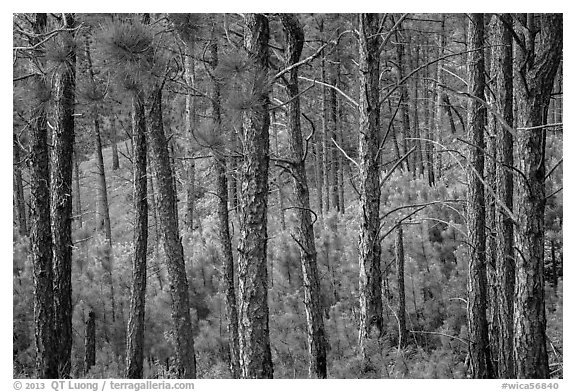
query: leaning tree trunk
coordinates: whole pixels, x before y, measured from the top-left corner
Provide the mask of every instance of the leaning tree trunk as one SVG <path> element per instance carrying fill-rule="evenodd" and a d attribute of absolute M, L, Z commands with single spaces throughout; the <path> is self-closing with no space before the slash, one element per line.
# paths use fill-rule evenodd
<path fill-rule="evenodd" d="M 129 317 L 127 331 L 126 366 L 126 378 L 130 379 L 143 377 L 145 315 L 145 302 L 147 271 L 148 220 L 147 181 L 147 159 L 146 126 L 144 104 L 141 93 L 136 92 L 132 98 L 132 134 L 134 149 L 133 159 L 134 165 L 134 209 L 135 213 L 134 224 L 134 254 L 132 270 L 132 282 Z"/>
<path fill-rule="evenodd" d="M 478 101 L 472 98 L 469 102 L 468 137 L 470 144 L 468 160 L 468 232 L 470 247 L 469 276 L 468 285 L 468 318 L 470 342 L 469 351 L 472 373 L 473 378 L 493 378 L 488 338 L 488 329 L 486 313 L 487 299 L 486 254 L 485 256 L 486 243 L 485 222 L 486 222 L 483 178 L 484 166 L 484 152 L 485 144 L 484 137 L 486 118 L 486 108 Z M 470 95 L 484 101 L 485 75 L 483 48 L 484 42 L 484 14 L 472 14 L 470 18 L 468 44 L 469 48 L 477 50 L 469 53 L 468 64 L 469 81 L 468 86 Z"/>
<path fill-rule="evenodd" d="M 359 49 L 360 95 L 359 106 L 359 127 L 360 191 L 361 215 L 359 249 L 360 277 L 360 320 L 359 343 L 361 355 L 364 361 L 368 361 L 367 348 L 371 339 L 380 339 L 383 332 L 382 299 L 382 282 L 380 261 L 381 251 L 379 232 L 380 190 L 379 178 L 380 170 L 380 164 L 378 156 L 380 142 L 379 127 L 379 94 L 380 44 L 378 37 L 379 19 L 377 14 L 359 14 L 359 30 L 360 34 Z"/>
<path fill-rule="evenodd" d="M 52 201 L 51 207 L 53 246 L 55 325 L 54 334 L 58 336 L 59 342 L 56 352 L 58 364 L 59 378 L 68 378 L 71 369 L 72 327 L 72 293 L 71 270 L 73 245 L 71 232 L 72 212 L 72 176 L 74 136 L 75 79 L 76 55 L 72 31 L 61 32 L 64 46 L 69 49 L 66 57 L 59 65 L 55 78 L 55 89 L 54 93 L 56 126 L 53 137 L 53 154 L 51 183 Z M 64 14 L 64 28 L 69 29 L 74 29 L 76 25 L 74 14 Z"/>
<path fill-rule="evenodd" d="M 240 200 L 241 206 L 239 252 L 239 309 L 240 363 L 243 378 L 273 378 L 273 368 L 270 344 L 269 329 L 267 251 L 267 212 L 269 153 L 269 115 L 268 110 L 269 100 L 266 86 L 259 85 L 262 74 L 267 73 L 269 29 L 268 19 L 262 14 L 247 14 L 244 35 L 246 49 L 254 59 L 255 73 L 248 76 L 251 87 L 256 89 L 256 104 L 243 112 L 243 138 L 242 142 L 244 159 L 242 166 L 242 176 Z"/>
<path fill-rule="evenodd" d="M 513 126 L 513 78 L 512 55 L 512 33 L 506 25 L 512 26 L 512 18 L 510 14 L 505 14 L 500 16 L 494 16 L 493 33 L 492 66 L 491 77 L 494 81 L 495 104 L 500 110 L 500 114 L 505 124 L 495 121 L 496 171 L 496 196 L 511 212 L 513 209 L 513 175 L 510 169 L 513 165 L 513 140 L 512 135 L 507 128 Z M 513 339 L 513 309 L 515 269 L 513 244 L 513 220 L 503 209 L 497 208 L 495 217 L 494 228 L 496 247 L 495 267 L 496 273 L 496 316 L 495 321 L 498 326 L 497 348 L 496 359 L 499 378 L 514 378 Z"/>
<path fill-rule="evenodd" d="M 518 177 L 515 186 L 517 198 L 517 213 L 516 248 L 518 253 L 516 270 L 514 316 L 514 364 L 517 378 L 549 378 L 548 356 L 546 349 L 546 325 L 544 291 L 544 245 L 545 235 L 544 217 L 546 201 L 545 188 L 546 171 L 545 164 L 546 129 L 541 127 L 546 120 L 547 112 L 554 80 L 562 55 L 562 14 L 540 14 L 538 28 L 534 15 L 530 14 L 517 23 L 517 34 L 524 43 L 525 51 L 519 49 L 515 64 L 515 74 L 518 82 L 515 91 L 517 106 L 517 123 L 518 169 L 523 175 Z M 539 41 L 535 40 L 539 28 Z"/>
<path fill-rule="evenodd" d="M 314 232 L 311 215 L 308 184 L 306 173 L 305 161 L 300 119 L 300 107 L 298 77 L 298 70 L 295 66 L 288 74 L 286 84 L 289 103 L 287 107 L 287 129 L 289 136 L 289 148 L 292 165 L 292 173 L 294 181 L 294 200 L 298 225 L 294 238 L 300 248 L 300 255 L 304 288 L 304 303 L 306 312 L 309 356 L 310 363 L 309 374 L 311 378 L 327 378 L 326 340 L 322 310 L 322 298 L 318 273 Z M 299 61 L 304 43 L 304 31 L 297 17 L 292 14 L 283 14 L 281 18 L 284 28 L 286 38 L 285 51 L 285 67 L 291 66 Z M 335 200 L 333 204 L 337 206 L 340 204 Z"/>
<path fill-rule="evenodd" d="M 150 127 L 149 132 L 150 144 L 153 155 L 158 196 L 157 205 L 160 228 L 162 233 L 168 273 L 170 283 L 171 305 L 171 313 L 174 331 L 174 346 L 176 357 L 176 370 L 179 378 L 196 378 L 196 367 L 189 298 L 189 287 L 185 267 L 183 248 L 179 234 L 175 192 L 172 167 L 169 153 L 168 142 L 164 132 L 162 113 L 162 86 L 155 86 L 150 113 Z"/>
<path fill-rule="evenodd" d="M 234 272 L 234 263 L 231 238 L 229 227 L 228 196 L 228 180 L 226 172 L 227 165 L 226 156 L 222 151 L 214 151 L 217 203 L 218 226 L 219 238 L 222 249 L 226 307 L 227 306 L 230 362 L 230 368 L 233 378 L 237 379 L 241 377 L 238 325 L 238 316 Z M 211 100 L 212 106 L 212 118 L 216 129 L 222 134 L 223 132 L 220 107 L 221 101 L 220 86 L 215 78 L 212 82 Z M 214 73 L 218 65 L 218 49 L 217 36 L 213 32 L 208 50 L 210 66 Z"/>
<path fill-rule="evenodd" d="M 30 150 L 28 161 L 30 172 L 30 237 L 31 259 L 33 268 L 34 314 L 34 330 L 36 346 L 36 378 L 58 378 L 58 367 L 56 353 L 56 341 L 53 328 L 54 318 L 52 254 L 52 238 L 50 222 L 50 190 L 49 155 L 47 139 L 47 118 L 45 104 L 40 93 L 47 89 L 40 77 L 36 77 L 34 81 L 38 94 L 35 98 L 33 116 L 30 133 Z M 46 29 L 47 14 L 36 14 L 33 26 L 34 32 L 39 35 L 44 34 Z M 40 54 L 44 51 L 41 45 L 38 50 Z"/>

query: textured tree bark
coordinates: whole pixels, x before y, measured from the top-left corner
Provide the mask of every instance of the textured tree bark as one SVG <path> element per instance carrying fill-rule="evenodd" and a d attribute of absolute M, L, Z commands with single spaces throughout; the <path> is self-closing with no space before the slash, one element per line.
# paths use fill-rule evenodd
<path fill-rule="evenodd" d="M 55 322 L 55 334 L 59 339 L 57 354 L 59 378 L 66 378 L 70 377 L 72 337 L 72 292 L 71 273 L 72 251 L 73 246 L 71 233 L 72 211 L 72 169 L 73 163 L 74 129 L 75 86 L 76 55 L 72 31 L 61 32 L 64 45 L 69 48 L 68 55 L 61 63 L 55 77 L 55 89 L 54 94 L 56 126 L 52 141 L 53 145 L 51 187 L 52 198 L 51 209 L 53 243 Z M 74 14 L 64 14 L 64 28 L 73 29 L 77 26 Z"/>
<path fill-rule="evenodd" d="M 497 208 L 494 224 L 494 231 L 496 243 L 495 267 L 496 277 L 495 310 L 498 336 L 496 338 L 497 354 L 495 360 L 498 365 L 498 378 L 514 378 L 513 340 L 513 310 L 515 269 L 513 243 L 513 222 L 511 217 L 501 209 Z M 505 14 L 498 16 L 493 16 L 492 32 L 493 40 L 491 77 L 494 81 L 495 104 L 500 110 L 500 114 L 508 126 L 513 126 L 513 77 L 512 54 L 512 33 L 506 25 L 512 26 L 512 18 L 510 14 Z M 513 176 L 509 168 L 513 166 L 513 139 L 511 135 L 501 122 L 495 121 L 495 135 L 496 163 L 495 174 L 496 196 L 509 210 L 513 211 Z"/>
<path fill-rule="evenodd" d="M 309 192 L 304 157 L 304 151 L 300 119 L 300 105 L 298 79 L 298 68 L 293 68 L 288 74 L 286 80 L 287 97 L 290 102 L 287 107 L 287 129 L 289 136 L 289 148 L 292 165 L 292 173 L 294 181 L 294 205 L 298 222 L 298 226 L 293 237 L 300 247 L 300 253 L 304 290 L 304 302 L 306 311 L 308 346 L 310 364 L 309 369 L 309 377 L 314 378 L 327 378 L 326 340 L 322 308 L 320 285 L 317 266 L 317 254 L 314 239 L 314 232 L 310 210 Z M 298 19 L 294 14 L 282 14 L 281 19 L 284 29 L 286 39 L 285 48 L 285 68 L 299 62 L 304 42 L 304 31 Z M 334 205 L 340 205 L 336 201 Z"/>
<path fill-rule="evenodd" d="M 517 106 L 517 123 L 518 169 L 523 175 L 518 177 L 515 186 L 517 201 L 517 214 L 516 247 L 518 252 L 515 285 L 514 322 L 514 364 L 517 378 L 549 378 L 548 356 L 546 349 L 546 325 L 544 293 L 544 215 L 546 202 L 545 193 L 545 161 L 546 129 L 522 129 L 541 126 L 546 118 L 552 87 L 562 54 L 562 14 L 539 14 L 539 34 L 536 25 L 536 16 L 530 13 L 524 18 L 519 18 L 516 24 L 516 33 L 523 42 L 526 50 L 518 50 L 515 60 L 515 75 L 518 83 L 514 90 Z"/>
<path fill-rule="evenodd" d="M 226 155 L 221 151 L 214 151 L 216 184 L 218 226 L 219 238 L 223 260 L 223 264 L 226 305 L 228 320 L 228 331 L 230 362 L 229 367 L 234 379 L 240 378 L 241 372 L 239 359 L 240 353 L 239 344 L 238 321 L 237 299 L 236 299 L 234 262 L 229 224 L 228 201 L 228 179 L 226 173 Z M 212 118 L 214 122 L 214 127 L 223 133 L 220 108 L 221 97 L 220 92 L 220 87 L 217 80 L 212 80 L 211 101 Z M 213 31 L 208 51 L 208 58 L 211 69 L 215 71 L 218 65 L 218 48 L 217 37 Z"/>
<path fill-rule="evenodd" d="M 399 328 L 399 346 L 403 347 L 407 345 L 408 332 L 406 326 L 406 316 L 405 293 L 404 268 L 405 263 L 402 225 L 397 226 L 396 235 L 395 249 L 396 257 L 396 268 L 398 292 L 398 310 L 397 312 Z"/>
<path fill-rule="evenodd" d="M 360 35 L 359 50 L 360 91 L 359 98 L 359 132 L 360 196 L 361 214 L 359 249 L 360 279 L 360 323 L 359 340 L 360 352 L 364 361 L 369 361 L 366 352 L 370 339 L 379 339 L 382 335 L 383 330 L 381 276 L 381 268 L 380 264 L 381 250 L 379 233 L 380 187 L 379 180 L 380 166 L 378 156 L 378 149 L 380 144 L 379 125 L 379 94 L 380 44 L 378 40 L 379 19 L 377 14 L 359 14 L 359 29 Z"/>
<path fill-rule="evenodd" d="M 158 196 L 157 204 L 160 227 L 162 235 L 170 284 L 171 304 L 171 314 L 174 331 L 174 346 L 176 357 L 176 370 L 179 378 L 196 378 L 196 369 L 194 343 L 190 313 L 189 294 L 189 289 L 185 266 L 183 250 L 178 227 L 178 220 L 176 206 L 176 199 L 173 176 L 173 170 L 170 159 L 168 142 L 164 132 L 162 114 L 162 86 L 155 86 L 150 113 L 150 121 L 149 138 L 153 157 Z"/>
<path fill-rule="evenodd" d="M 254 60 L 254 73 L 249 75 L 248 81 L 257 91 L 257 103 L 242 114 L 243 126 L 242 144 L 244 159 L 242 166 L 242 176 L 240 200 L 241 205 L 239 250 L 239 312 L 240 364 L 243 378 L 273 378 L 273 369 L 269 333 L 267 250 L 267 211 L 269 156 L 269 115 L 268 110 L 269 100 L 266 86 L 261 86 L 261 77 L 267 72 L 269 29 L 268 19 L 263 14 L 249 14 L 245 15 L 246 26 L 244 32 L 245 47 Z"/>
<path fill-rule="evenodd" d="M 468 291 L 468 319 L 470 340 L 469 351 L 472 373 L 473 378 L 493 378 L 488 338 L 488 329 L 486 311 L 487 304 L 486 249 L 486 237 L 485 228 L 486 220 L 484 188 L 481 178 L 484 171 L 484 161 L 486 110 L 479 102 L 471 98 L 469 102 L 468 129 L 468 138 L 471 145 L 468 152 L 468 232 L 470 251 Z M 470 95 L 484 100 L 485 78 L 484 56 L 482 49 L 484 45 L 484 14 L 471 14 L 468 32 L 468 47 L 473 50 L 468 57 L 468 90 Z"/>
<path fill-rule="evenodd" d="M 128 325 L 127 330 L 126 363 L 126 378 L 133 379 L 143 377 L 143 371 L 146 287 L 147 273 L 148 220 L 147 179 L 147 157 L 146 124 L 144 104 L 142 93 L 136 91 L 132 98 L 132 135 L 134 150 L 133 158 L 134 166 L 134 209 L 135 213 L 134 228 L 132 279 Z"/>
<path fill-rule="evenodd" d="M 82 228 L 83 224 L 82 208 L 81 199 L 80 180 L 79 163 L 79 159 L 77 149 L 75 149 L 73 154 L 74 164 L 74 181 L 75 195 L 73 195 L 73 200 L 75 209 L 74 214 L 74 219 L 77 223 L 77 228 Z"/>
<path fill-rule="evenodd" d="M 85 336 L 84 347 L 85 351 L 84 362 L 84 375 L 88 374 L 92 366 L 94 366 L 96 362 L 96 336 L 95 315 L 94 311 L 90 310 L 88 314 L 88 318 L 85 323 Z"/>
<path fill-rule="evenodd" d="M 54 318 L 52 254 L 52 238 L 50 222 L 50 191 L 49 154 L 47 140 L 47 121 L 45 103 L 39 95 L 33 115 L 33 119 L 30 134 L 30 153 L 28 159 L 30 174 L 30 236 L 31 258 L 33 270 L 34 304 L 34 330 L 36 346 L 36 378 L 58 378 L 58 367 L 56 353 L 56 341 L 53 328 Z M 35 34 L 44 34 L 46 30 L 47 14 L 36 14 L 33 27 Z M 33 81 L 38 85 L 37 92 L 42 91 L 42 80 L 38 78 Z M 38 50 L 43 53 L 43 46 Z"/>

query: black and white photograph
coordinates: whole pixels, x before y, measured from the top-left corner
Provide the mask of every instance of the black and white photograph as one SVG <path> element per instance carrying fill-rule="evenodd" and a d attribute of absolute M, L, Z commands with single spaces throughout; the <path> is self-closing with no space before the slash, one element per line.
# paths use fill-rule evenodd
<path fill-rule="evenodd" d="M 386 13 L 386 2 L 363 7 L 379 13 L 235 13 L 12 13 L 12 218 L 12 381 L 14 390 L 147 389 L 194 389 L 194 379 L 379 379 L 385 391 L 388 379 L 513 379 L 492 385 L 494 389 L 530 389 L 522 379 L 538 380 L 536 389 L 556 389 L 564 384 L 563 292 L 563 40 L 564 13 Z"/>

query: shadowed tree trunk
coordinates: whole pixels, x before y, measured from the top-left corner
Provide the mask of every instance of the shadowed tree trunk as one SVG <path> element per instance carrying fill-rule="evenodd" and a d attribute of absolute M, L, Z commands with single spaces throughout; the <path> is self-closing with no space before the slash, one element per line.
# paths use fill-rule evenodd
<path fill-rule="evenodd" d="M 408 332 L 406 326 L 406 316 L 405 293 L 404 268 L 405 262 L 403 238 L 403 231 L 401 223 L 397 228 L 396 233 L 395 251 L 396 255 L 396 268 L 398 292 L 398 312 L 399 346 L 403 347 L 407 345 Z"/>
<path fill-rule="evenodd" d="M 85 323 L 85 336 L 84 347 L 85 351 L 84 362 L 84 374 L 86 375 L 90 371 L 91 367 L 95 365 L 96 361 L 96 336 L 95 315 L 94 311 L 90 310 L 88 314 L 88 318 Z"/>
<path fill-rule="evenodd" d="M 77 228 L 82 228 L 83 224 L 82 208 L 81 199 L 80 181 L 79 162 L 79 158 L 77 150 L 78 146 L 76 144 L 76 148 L 73 153 L 74 163 L 74 183 L 75 193 L 73 197 L 73 200 L 75 208 L 74 215 L 74 219 L 77 223 Z"/>
<path fill-rule="evenodd" d="M 119 156 L 117 144 L 117 126 L 118 122 L 115 114 L 113 113 L 111 117 L 110 140 L 111 145 L 112 149 L 112 170 L 115 171 L 120 168 L 119 161 Z"/>
<path fill-rule="evenodd" d="M 402 149 L 398 148 L 398 159 L 410 149 L 409 145 L 412 142 L 408 139 L 411 137 L 410 128 L 410 120 L 409 115 L 410 107 L 408 93 L 408 89 L 405 83 L 399 87 L 400 97 L 399 96 L 400 102 L 399 112 L 401 123 L 401 132 L 402 144 L 401 142 Z M 401 26 L 397 30 L 396 37 L 398 40 L 402 40 L 396 47 L 397 72 L 398 70 L 397 80 L 399 81 L 403 79 L 405 75 L 405 70 L 406 64 L 405 58 L 406 46 L 407 44 L 403 36 L 405 33 Z M 407 172 L 410 170 L 410 164 L 408 158 L 403 164 Z"/>
<path fill-rule="evenodd" d="M 173 176 L 173 170 L 169 153 L 168 141 L 164 132 L 162 114 L 162 86 L 155 86 L 151 104 L 149 137 L 153 157 L 158 196 L 157 201 L 158 214 L 170 284 L 171 304 L 171 314 L 174 331 L 174 346 L 176 357 L 176 370 L 179 378 L 196 378 L 196 368 L 189 299 L 189 289 L 185 266 L 183 249 L 180 236 L 176 206 L 176 199 Z"/>
<path fill-rule="evenodd" d="M 407 129 L 412 125 L 412 131 L 408 133 L 415 139 L 408 143 L 409 148 L 416 145 L 416 150 L 407 160 L 411 161 L 410 165 L 415 179 L 418 178 L 424 171 L 421 141 L 419 140 L 421 136 L 421 131 L 419 111 L 420 106 L 419 87 L 418 78 L 412 78 L 412 95 L 409 101 L 409 107 L 411 108 L 413 120 L 411 124 L 408 119 L 408 113 L 404 113 L 403 126 Z M 414 69 L 418 67 L 420 56 L 420 48 L 415 46 L 414 51 L 414 55 L 411 62 L 411 68 Z M 408 87 L 405 86 L 405 100 L 408 101 Z M 424 118 L 423 126 L 427 125 Z M 426 92 L 422 98 L 426 99 Z M 407 153 L 410 150 L 407 150 L 403 153 Z"/>
<path fill-rule="evenodd" d="M 242 174 L 240 201 L 241 205 L 239 251 L 239 331 L 240 341 L 240 364 L 243 378 L 273 378 L 273 368 L 269 332 L 267 251 L 267 213 L 269 154 L 269 138 L 268 87 L 261 80 L 263 74 L 267 73 L 269 29 L 268 19 L 263 14 L 247 14 L 245 18 L 246 26 L 244 32 L 245 47 L 254 60 L 254 73 L 250 73 L 248 82 L 256 93 L 254 99 L 258 101 L 243 113 L 242 145 L 244 160 L 242 164 Z"/>
<path fill-rule="evenodd" d="M 323 85 L 321 88 L 321 122 L 322 144 L 322 171 L 323 175 L 322 182 L 322 192 L 325 192 L 325 197 L 323 198 L 325 211 L 329 212 L 331 203 L 330 196 L 330 190 L 331 150 L 332 141 L 331 143 L 329 133 L 328 112 L 329 108 L 328 101 L 329 92 L 327 87 Z M 321 61 L 321 79 L 323 83 L 328 83 L 326 72 L 326 55 L 323 51 Z M 323 40 L 324 38 L 324 18 L 318 23 L 320 24 L 319 29 Z"/>
<path fill-rule="evenodd" d="M 56 341 L 53 328 L 54 318 L 52 252 L 52 238 L 50 222 L 50 190 L 49 155 L 47 137 L 46 101 L 42 95 L 48 88 L 40 77 L 35 77 L 34 82 L 36 87 L 35 106 L 31 123 L 30 138 L 30 153 L 28 159 L 30 174 L 30 243 L 33 272 L 34 302 L 34 329 L 36 348 L 36 378 L 59 378 L 56 352 Z M 40 35 L 46 32 L 47 14 L 36 14 L 33 25 L 34 33 Z M 41 55 L 44 49 L 41 45 L 38 50 Z"/>
<path fill-rule="evenodd" d="M 69 378 L 71 368 L 72 328 L 72 293 L 71 270 L 73 245 L 71 232 L 72 212 L 72 176 L 74 136 L 74 124 L 76 55 L 72 31 L 61 32 L 63 45 L 69 48 L 67 56 L 61 62 L 55 76 L 55 89 L 54 93 L 56 125 L 52 141 L 53 145 L 51 186 L 52 198 L 51 210 L 53 243 L 55 322 L 55 334 L 59 340 L 57 351 L 59 378 Z M 63 14 L 64 28 L 73 29 L 77 26 L 74 14 Z"/>
<path fill-rule="evenodd" d="M 314 239 L 314 232 L 311 215 L 309 195 L 300 118 L 300 105 L 298 79 L 298 68 L 293 68 L 288 74 L 286 87 L 289 103 L 287 107 L 287 129 L 289 136 L 289 147 L 294 185 L 294 200 L 298 225 L 293 239 L 299 244 L 304 290 L 304 302 L 306 313 L 309 357 L 310 363 L 308 375 L 312 378 L 327 378 L 326 341 L 322 308 L 322 298 L 317 266 L 317 254 Z M 292 14 L 282 14 L 281 19 L 286 37 L 285 52 L 285 68 L 299 62 L 304 42 L 304 31 L 297 17 Z M 340 205 L 335 200 L 335 205 Z"/>
<path fill-rule="evenodd" d="M 132 98 L 132 135 L 134 150 L 133 159 L 134 165 L 133 174 L 134 188 L 134 209 L 135 213 L 134 226 L 132 281 L 129 316 L 127 332 L 126 361 L 126 378 L 133 379 L 143 377 L 144 332 L 145 328 L 145 302 L 147 270 L 148 220 L 147 182 L 147 153 L 145 112 L 143 98 L 141 92 L 135 92 Z"/>
<path fill-rule="evenodd" d="M 511 212 L 513 209 L 513 175 L 509 168 L 513 166 L 513 140 L 512 135 L 504 126 L 513 126 L 513 78 L 512 55 L 512 33 L 506 25 L 512 26 L 512 18 L 510 14 L 493 16 L 492 33 L 493 40 L 491 77 L 494 81 L 495 104 L 500 110 L 500 114 L 506 124 L 495 121 L 495 141 L 496 157 L 495 180 L 497 197 Z M 511 217 L 500 208 L 496 208 L 494 230 L 496 245 L 495 266 L 496 282 L 495 305 L 496 316 L 494 320 L 497 325 L 497 329 L 495 361 L 498 365 L 497 369 L 499 378 L 514 378 L 513 345 L 513 310 L 515 269 L 513 243 L 513 222 Z"/>
<path fill-rule="evenodd" d="M 469 277 L 468 286 L 468 319 L 470 340 L 469 351 L 472 373 L 473 378 L 493 378 L 490 356 L 486 310 L 487 305 L 486 248 L 486 238 L 485 227 L 486 219 L 484 189 L 482 180 L 484 169 L 484 153 L 485 143 L 484 138 L 486 118 L 486 110 L 484 106 L 474 99 L 469 99 L 468 138 L 471 145 L 468 158 L 468 233 L 470 245 Z M 484 55 L 482 49 L 484 45 L 484 14 L 472 14 L 470 18 L 468 37 L 468 48 L 477 50 L 468 55 L 468 72 L 469 76 L 468 89 L 471 96 L 484 100 L 485 78 Z"/>
<path fill-rule="evenodd" d="M 360 351 L 364 361 L 369 361 L 366 352 L 370 339 L 380 339 L 383 331 L 382 300 L 381 288 L 382 282 L 380 261 L 381 249 L 379 234 L 380 186 L 379 181 L 380 167 L 378 155 L 378 149 L 380 144 L 379 125 L 379 97 L 380 43 L 378 39 L 379 19 L 377 14 L 359 14 L 359 70 L 360 74 L 359 127 L 360 136 L 359 141 L 360 179 L 360 204 L 361 212 L 359 250 L 360 276 L 360 324 L 359 339 Z"/>
<path fill-rule="evenodd" d="M 517 83 L 514 89 L 517 106 L 517 123 L 518 169 L 524 175 L 516 177 L 517 213 L 516 248 L 518 253 L 515 284 L 514 325 L 514 364 L 517 378 L 549 378 L 548 356 L 546 349 L 546 325 L 544 291 L 544 246 L 545 234 L 544 215 L 546 202 L 545 189 L 545 164 L 546 128 L 539 128 L 546 120 L 547 112 L 554 80 L 562 54 L 562 14 L 540 14 L 537 23 L 535 14 L 520 15 L 515 25 L 517 33 L 525 48 L 516 50 L 515 73 Z"/>
<path fill-rule="evenodd" d="M 231 238 L 229 227 L 228 198 L 228 180 L 226 172 L 227 165 L 226 156 L 222 151 L 214 151 L 216 183 L 217 206 L 219 238 L 222 249 L 223 264 L 226 305 L 228 318 L 228 331 L 230 362 L 230 368 L 233 378 L 241 378 L 241 373 L 239 357 L 240 356 L 238 326 L 238 316 L 234 272 L 234 263 Z M 218 134 L 224 137 L 224 130 L 222 126 L 220 106 L 221 102 L 220 87 L 217 80 L 212 80 L 211 102 L 212 116 L 214 127 L 218 130 Z M 208 50 L 208 57 L 213 73 L 218 65 L 218 48 L 217 37 L 213 32 Z"/>

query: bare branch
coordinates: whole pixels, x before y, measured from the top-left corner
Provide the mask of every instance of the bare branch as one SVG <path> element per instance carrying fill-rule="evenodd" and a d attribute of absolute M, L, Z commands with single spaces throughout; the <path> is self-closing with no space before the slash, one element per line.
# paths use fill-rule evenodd
<path fill-rule="evenodd" d="M 333 138 L 331 138 L 332 141 L 339 150 L 343 153 L 345 157 L 353 163 L 356 167 L 360 169 L 360 165 L 343 150 Z"/>

